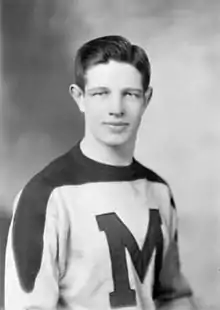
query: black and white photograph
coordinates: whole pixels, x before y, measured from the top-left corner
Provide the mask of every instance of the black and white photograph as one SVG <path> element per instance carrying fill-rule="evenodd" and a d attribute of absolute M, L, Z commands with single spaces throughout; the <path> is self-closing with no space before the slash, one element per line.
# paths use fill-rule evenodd
<path fill-rule="evenodd" d="M 0 5 L 0 180 L 0 310 L 220 310 L 220 86 L 220 2 L 215 0 L 1 0 Z"/>

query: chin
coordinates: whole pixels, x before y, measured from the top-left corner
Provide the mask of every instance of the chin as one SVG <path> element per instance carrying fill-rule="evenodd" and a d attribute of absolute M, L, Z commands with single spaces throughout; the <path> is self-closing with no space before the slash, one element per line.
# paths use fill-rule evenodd
<path fill-rule="evenodd" d="M 124 145 L 128 143 L 129 139 L 124 137 L 118 136 L 114 137 L 113 135 L 113 137 L 109 137 L 104 139 L 103 138 L 101 139 L 102 143 L 106 145 L 106 146 L 113 147 L 119 147 Z"/>

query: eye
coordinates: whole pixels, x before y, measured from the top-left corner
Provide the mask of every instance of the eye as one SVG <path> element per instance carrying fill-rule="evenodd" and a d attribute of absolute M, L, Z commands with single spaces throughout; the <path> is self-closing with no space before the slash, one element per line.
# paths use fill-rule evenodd
<path fill-rule="evenodd" d="M 96 92 L 95 92 L 91 95 L 94 96 L 103 96 L 108 94 L 108 91 L 98 91 Z"/>
<path fill-rule="evenodd" d="M 138 93 L 134 92 L 126 92 L 125 95 L 127 97 L 136 99 L 141 97 L 142 96 Z"/>

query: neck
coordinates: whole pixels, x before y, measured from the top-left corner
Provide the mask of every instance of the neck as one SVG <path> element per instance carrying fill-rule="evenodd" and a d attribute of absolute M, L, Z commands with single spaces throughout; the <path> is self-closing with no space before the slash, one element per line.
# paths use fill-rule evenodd
<path fill-rule="evenodd" d="M 107 145 L 103 143 L 101 143 L 95 140 L 91 141 L 85 137 L 84 137 L 80 145 L 82 151 L 84 155 L 98 162 L 110 165 L 117 166 L 127 166 L 131 164 L 133 156 L 134 150 L 134 145 L 123 145 L 117 146 Z"/>

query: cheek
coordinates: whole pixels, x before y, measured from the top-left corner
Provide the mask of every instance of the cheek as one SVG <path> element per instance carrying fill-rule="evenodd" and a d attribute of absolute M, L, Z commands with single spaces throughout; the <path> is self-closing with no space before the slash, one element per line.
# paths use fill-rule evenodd
<path fill-rule="evenodd" d="M 96 106 L 87 106 L 87 107 L 85 111 L 85 116 L 86 122 L 93 126 L 93 127 L 98 125 L 102 119 L 102 114 L 103 114 L 101 110 L 98 106 L 98 105 Z"/>
<path fill-rule="evenodd" d="M 144 111 L 143 107 L 140 105 L 132 105 L 134 106 L 130 106 L 127 110 L 127 114 L 128 113 L 130 119 L 135 123 L 139 123 L 143 115 Z"/>

